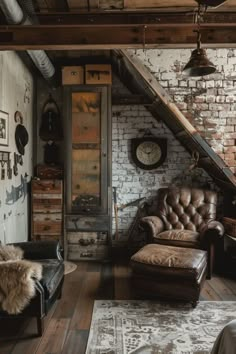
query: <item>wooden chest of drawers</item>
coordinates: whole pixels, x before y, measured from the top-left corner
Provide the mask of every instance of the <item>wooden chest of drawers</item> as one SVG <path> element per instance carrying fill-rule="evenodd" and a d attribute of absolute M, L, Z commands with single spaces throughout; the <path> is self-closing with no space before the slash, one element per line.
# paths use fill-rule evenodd
<path fill-rule="evenodd" d="M 68 252 L 68 259 L 71 260 L 103 260 L 103 261 L 107 260 L 109 256 L 108 237 L 107 232 L 67 232 Z"/>
<path fill-rule="evenodd" d="M 63 180 L 32 180 L 32 240 L 59 239 L 62 243 L 63 227 Z"/>

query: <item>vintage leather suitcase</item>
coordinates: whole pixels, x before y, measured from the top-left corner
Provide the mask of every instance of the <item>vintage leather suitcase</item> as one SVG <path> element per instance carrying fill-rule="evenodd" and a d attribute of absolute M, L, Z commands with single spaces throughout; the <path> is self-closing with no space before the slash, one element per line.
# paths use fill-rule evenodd
<path fill-rule="evenodd" d="M 37 177 L 41 179 L 62 179 L 63 177 L 63 170 L 62 166 L 57 165 L 53 165 L 39 164 L 36 168 L 36 177 Z"/>

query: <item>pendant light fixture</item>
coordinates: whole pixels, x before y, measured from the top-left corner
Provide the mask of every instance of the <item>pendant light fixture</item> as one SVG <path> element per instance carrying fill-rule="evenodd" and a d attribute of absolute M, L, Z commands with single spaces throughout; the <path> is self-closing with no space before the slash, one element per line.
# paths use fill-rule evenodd
<path fill-rule="evenodd" d="M 183 70 L 183 73 L 191 77 L 195 77 L 208 75 L 214 73 L 216 70 L 216 68 L 212 62 L 207 58 L 206 51 L 205 49 L 201 48 L 201 43 L 200 39 L 202 34 L 198 31 L 197 30 L 198 35 L 197 42 L 197 49 L 193 50 L 189 61 L 185 66 Z"/>
<path fill-rule="evenodd" d="M 205 49 L 201 48 L 201 40 L 200 21 L 202 16 L 201 9 L 201 5 L 199 2 L 198 11 L 196 15 L 196 21 L 198 25 L 198 29 L 194 32 L 197 32 L 197 49 L 193 50 L 189 61 L 185 66 L 183 70 L 183 73 L 191 77 L 195 77 L 208 75 L 214 73 L 216 70 L 216 68 L 212 62 L 207 58 L 206 51 Z"/>

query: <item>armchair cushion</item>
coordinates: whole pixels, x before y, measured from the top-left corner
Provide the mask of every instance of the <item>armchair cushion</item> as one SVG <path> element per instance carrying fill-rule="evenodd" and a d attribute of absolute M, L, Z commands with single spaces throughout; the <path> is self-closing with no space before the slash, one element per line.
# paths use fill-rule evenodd
<path fill-rule="evenodd" d="M 154 236 L 153 241 L 155 243 L 167 244 L 169 245 L 186 247 L 193 248 L 199 248 L 200 244 L 199 233 L 195 231 L 186 230 L 172 229 L 173 230 L 164 231 Z"/>

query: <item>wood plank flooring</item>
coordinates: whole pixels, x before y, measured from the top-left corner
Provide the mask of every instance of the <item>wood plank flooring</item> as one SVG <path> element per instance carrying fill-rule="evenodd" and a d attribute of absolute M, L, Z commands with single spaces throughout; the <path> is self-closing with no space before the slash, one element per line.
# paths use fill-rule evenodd
<path fill-rule="evenodd" d="M 79 262 L 76 271 L 65 276 L 65 280 L 62 298 L 49 313 L 45 320 L 45 330 L 44 334 L 41 338 L 37 338 L 16 340 L 3 340 L 5 330 L 10 326 L 10 330 L 13 335 L 18 327 L 23 334 L 30 334 L 36 333 L 36 320 L 33 319 L 23 323 L 19 323 L 14 320 L 10 324 L 0 319 L 0 354 L 83 354 L 85 353 L 92 314 L 94 299 L 133 299 L 137 298 L 130 285 L 130 269 L 127 262 L 118 261 L 116 264 L 106 263 Z M 211 280 L 207 280 L 201 293 L 200 300 L 206 300 L 215 301 L 219 300 L 226 301 L 236 301 L 236 281 L 230 278 L 214 275 Z"/>

